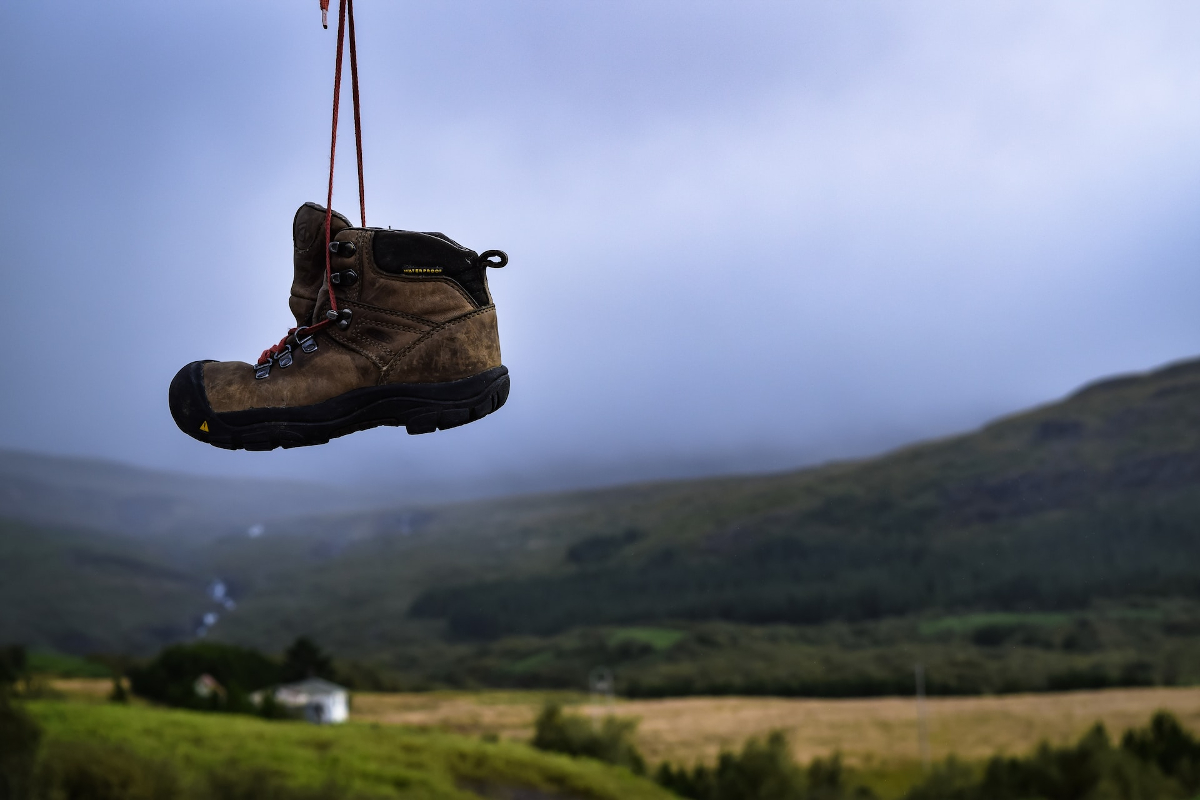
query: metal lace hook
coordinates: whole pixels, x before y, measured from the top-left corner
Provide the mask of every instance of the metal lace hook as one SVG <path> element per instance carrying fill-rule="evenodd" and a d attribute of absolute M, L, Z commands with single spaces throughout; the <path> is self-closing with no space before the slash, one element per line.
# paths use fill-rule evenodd
<path fill-rule="evenodd" d="M 304 326 L 297 329 L 293 335 L 303 353 L 311 353 L 317 350 L 318 346 L 312 334 L 308 333 L 308 326 Z"/>

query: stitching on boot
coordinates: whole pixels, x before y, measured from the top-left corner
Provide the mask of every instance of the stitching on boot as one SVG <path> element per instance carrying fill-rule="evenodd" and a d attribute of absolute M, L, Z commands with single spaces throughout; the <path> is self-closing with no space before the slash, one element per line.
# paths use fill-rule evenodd
<path fill-rule="evenodd" d="M 348 334 L 335 334 L 331 332 L 330 337 L 339 344 L 367 359 L 376 369 L 383 370 L 383 365 L 390 362 L 371 351 L 370 346 L 378 344 L 352 333 Z"/>
<path fill-rule="evenodd" d="M 381 371 L 388 362 L 395 357 L 395 353 L 384 344 L 376 341 L 357 333 L 349 333 L 347 337 L 365 345 L 369 348 L 376 348 L 382 351 L 386 355 L 378 357 L 373 355 L 367 356 Z"/>
<path fill-rule="evenodd" d="M 417 275 L 410 275 L 404 274 L 396 275 L 379 270 L 379 275 L 384 279 L 408 283 L 439 283 L 447 285 L 459 294 L 465 301 L 478 310 L 481 308 L 475 299 L 456 281 L 448 277 L 440 276 L 421 277 Z"/>
<path fill-rule="evenodd" d="M 350 301 L 348 305 L 374 312 L 407 319 L 425 326 L 437 326 L 439 323 L 414 315 L 403 312 L 391 310 L 368 304 L 356 301 Z"/>
<path fill-rule="evenodd" d="M 364 339 L 353 332 L 346 334 L 331 328 L 322 331 L 328 334 L 330 339 L 337 344 L 367 359 L 377 369 L 382 370 L 384 364 L 388 362 L 361 345 L 349 340 L 350 338 L 369 344 L 377 344 Z"/>
<path fill-rule="evenodd" d="M 401 351 L 385 366 L 381 368 L 379 383 L 382 384 L 393 369 L 414 349 L 438 333 L 495 309 L 495 305 L 490 305 L 443 323 L 427 332 Z"/>
<path fill-rule="evenodd" d="M 361 324 L 368 324 L 375 327 L 386 328 L 399 331 L 418 333 L 425 333 L 426 329 L 396 324 L 374 319 L 369 317 L 361 317 Z"/>

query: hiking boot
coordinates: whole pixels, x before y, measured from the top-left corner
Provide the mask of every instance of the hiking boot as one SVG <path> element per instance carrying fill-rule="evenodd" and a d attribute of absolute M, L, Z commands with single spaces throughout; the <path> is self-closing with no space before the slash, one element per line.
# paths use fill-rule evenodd
<path fill-rule="evenodd" d="M 308 203 L 298 211 L 294 225 L 295 273 L 290 306 L 299 324 L 280 343 L 265 351 L 257 363 L 194 361 L 179 371 L 169 387 L 170 412 L 181 430 L 196 439 L 223 448 L 257 450 L 321 444 L 335 437 L 381 425 L 404 426 L 411 435 L 450 428 L 474 421 L 502 407 L 509 393 L 508 370 L 501 364 L 496 312 L 487 284 L 486 268 L 505 266 L 508 256 L 495 250 L 477 254 L 441 234 L 354 227 L 337 214 L 331 220 L 330 275 L 337 311 L 333 311 L 324 274 L 324 208 Z"/>

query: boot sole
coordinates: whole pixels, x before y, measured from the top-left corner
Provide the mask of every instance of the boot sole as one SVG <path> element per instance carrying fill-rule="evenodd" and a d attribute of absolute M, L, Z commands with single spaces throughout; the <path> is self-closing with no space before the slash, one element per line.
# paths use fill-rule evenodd
<path fill-rule="evenodd" d="M 508 398 L 510 383 L 507 367 L 500 366 L 461 380 L 443 383 L 393 384 L 356 389 L 315 405 L 286 408 L 267 408 L 221 413 L 212 412 L 203 385 L 203 362 L 192 362 L 179 371 L 169 387 L 170 411 L 180 430 L 197 440 L 225 449 L 267 450 L 324 444 L 333 438 L 380 426 L 403 426 L 412 436 L 457 427 L 477 420 L 501 408 Z"/>

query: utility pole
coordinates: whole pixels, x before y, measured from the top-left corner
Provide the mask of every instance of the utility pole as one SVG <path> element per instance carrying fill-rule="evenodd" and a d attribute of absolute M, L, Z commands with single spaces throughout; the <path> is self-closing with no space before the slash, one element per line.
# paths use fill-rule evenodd
<path fill-rule="evenodd" d="M 589 686 L 593 706 L 598 700 L 607 706 L 612 706 L 615 692 L 615 680 L 612 670 L 607 667 L 600 666 L 593 669 L 589 675 Z"/>
<path fill-rule="evenodd" d="M 927 713 L 925 699 L 925 674 L 923 664 L 915 664 L 916 698 L 918 721 L 918 743 L 921 762 L 923 770 L 929 770 L 929 753 Z"/>

